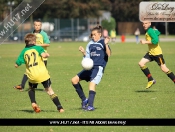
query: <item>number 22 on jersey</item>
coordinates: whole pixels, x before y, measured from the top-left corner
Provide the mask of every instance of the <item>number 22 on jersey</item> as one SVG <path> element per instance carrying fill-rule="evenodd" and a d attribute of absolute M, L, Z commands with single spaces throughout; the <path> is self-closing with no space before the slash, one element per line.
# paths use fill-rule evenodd
<path fill-rule="evenodd" d="M 39 55 L 37 51 L 34 49 L 33 49 L 26 51 L 26 53 L 24 55 L 26 63 L 29 68 L 35 66 L 39 65 L 38 64 Z"/>

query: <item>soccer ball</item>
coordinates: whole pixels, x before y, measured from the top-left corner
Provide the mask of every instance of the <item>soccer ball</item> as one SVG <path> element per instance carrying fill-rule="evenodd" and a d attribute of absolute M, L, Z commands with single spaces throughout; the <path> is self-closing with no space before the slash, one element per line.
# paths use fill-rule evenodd
<path fill-rule="evenodd" d="M 84 70 L 91 70 L 93 66 L 93 60 L 89 58 L 84 58 L 81 63 L 82 66 Z"/>

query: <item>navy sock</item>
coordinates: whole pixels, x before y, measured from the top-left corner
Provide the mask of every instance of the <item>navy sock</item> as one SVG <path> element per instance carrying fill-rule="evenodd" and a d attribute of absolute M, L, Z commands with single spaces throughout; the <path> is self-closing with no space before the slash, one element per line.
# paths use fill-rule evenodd
<path fill-rule="evenodd" d="M 80 84 L 80 83 L 76 84 L 73 84 L 74 87 L 81 100 L 84 101 L 86 98 L 82 88 Z"/>
<path fill-rule="evenodd" d="M 26 83 L 28 79 L 27 75 L 25 73 L 24 75 L 21 83 L 21 87 L 24 89 Z"/>
<path fill-rule="evenodd" d="M 96 92 L 91 90 L 89 92 L 88 105 L 92 107 L 93 107 L 93 105 L 95 97 Z"/>

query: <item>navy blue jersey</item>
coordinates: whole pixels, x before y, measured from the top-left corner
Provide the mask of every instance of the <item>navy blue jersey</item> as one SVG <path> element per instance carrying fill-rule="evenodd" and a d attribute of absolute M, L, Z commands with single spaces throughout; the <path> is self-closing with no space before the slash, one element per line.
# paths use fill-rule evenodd
<path fill-rule="evenodd" d="M 91 58 L 93 60 L 94 64 L 94 66 L 100 66 L 105 67 L 107 63 L 108 59 L 108 55 L 106 53 L 106 49 L 104 41 L 104 39 L 100 39 L 99 41 L 95 42 L 92 40 L 87 44 L 86 49 L 86 56 L 84 57 Z"/>

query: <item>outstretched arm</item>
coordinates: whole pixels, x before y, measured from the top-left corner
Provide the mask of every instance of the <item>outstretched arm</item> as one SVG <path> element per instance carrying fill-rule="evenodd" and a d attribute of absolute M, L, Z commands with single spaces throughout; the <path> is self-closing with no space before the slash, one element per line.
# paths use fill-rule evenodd
<path fill-rule="evenodd" d="M 157 45 L 159 41 L 159 37 L 158 37 L 160 33 L 159 31 L 155 30 L 154 31 L 151 27 L 147 32 L 148 34 L 151 38 L 151 40 L 149 41 L 145 40 L 141 40 L 140 43 L 143 44 L 150 44 Z"/>
<path fill-rule="evenodd" d="M 81 45 L 79 48 L 79 51 L 81 51 L 84 57 L 85 55 L 86 57 L 86 53 L 83 47 Z"/>
<path fill-rule="evenodd" d="M 44 52 L 40 55 L 44 58 L 48 58 L 50 55 L 48 53 Z"/>
<path fill-rule="evenodd" d="M 140 39 L 140 43 L 143 44 L 152 44 L 152 42 L 151 41 L 141 40 Z"/>
<path fill-rule="evenodd" d="M 106 53 L 108 56 L 108 58 L 111 54 L 111 51 L 108 44 L 110 40 L 110 37 L 106 37 L 104 41 L 106 48 Z"/>
<path fill-rule="evenodd" d="M 15 64 L 15 68 L 18 68 L 18 66 L 19 65 Z"/>

